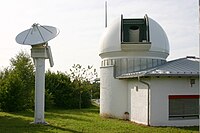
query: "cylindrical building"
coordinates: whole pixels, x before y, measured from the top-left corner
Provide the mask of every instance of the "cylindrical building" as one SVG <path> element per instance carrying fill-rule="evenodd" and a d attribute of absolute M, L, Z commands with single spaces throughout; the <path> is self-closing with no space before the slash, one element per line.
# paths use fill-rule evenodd
<path fill-rule="evenodd" d="M 166 34 L 162 28 L 157 22 L 145 15 L 145 18 L 129 19 L 124 19 L 122 15 L 121 18 L 116 19 L 113 23 L 106 28 L 100 42 L 100 54 L 101 59 L 100 78 L 100 115 L 105 116 L 123 118 L 124 113 L 128 111 L 128 105 L 130 101 L 128 101 L 128 81 L 118 79 L 117 77 L 123 74 L 134 72 L 140 72 L 145 70 L 165 63 L 167 58 L 169 54 L 169 45 L 168 40 Z"/>

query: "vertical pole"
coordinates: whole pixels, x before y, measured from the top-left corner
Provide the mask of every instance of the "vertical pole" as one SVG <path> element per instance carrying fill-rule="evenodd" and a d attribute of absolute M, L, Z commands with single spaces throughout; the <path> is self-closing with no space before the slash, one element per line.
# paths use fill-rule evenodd
<path fill-rule="evenodd" d="M 107 26 L 107 1 L 105 1 L 105 29 Z"/>
<path fill-rule="evenodd" d="M 34 123 L 37 124 L 46 124 L 46 122 L 44 120 L 44 104 L 45 88 L 45 58 L 35 58 L 35 64 L 36 68 L 35 77 L 35 119 Z"/>

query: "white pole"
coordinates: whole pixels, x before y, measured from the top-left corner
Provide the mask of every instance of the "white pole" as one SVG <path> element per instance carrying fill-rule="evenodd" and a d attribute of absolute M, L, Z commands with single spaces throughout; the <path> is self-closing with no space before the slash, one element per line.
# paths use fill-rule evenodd
<path fill-rule="evenodd" d="M 105 1 L 105 29 L 107 26 L 107 1 Z"/>
<path fill-rule="evenodd" d="M 44 119 L 44 104 L 45 98 L 44 100 L 45 94 L 45 58 L 34 58 L 35 60 L 36 71 L 35 74 L 35 119 L 34 123 L 37 124 L 46 124 L 45 120 Z"/>

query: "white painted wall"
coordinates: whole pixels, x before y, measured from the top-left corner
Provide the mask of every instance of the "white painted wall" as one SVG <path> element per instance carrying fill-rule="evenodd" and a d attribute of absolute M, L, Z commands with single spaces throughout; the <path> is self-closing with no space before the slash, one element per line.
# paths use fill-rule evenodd
<path fill-rule="evenodd" d="M 198 119 L 184 120 L 169 120 L 169 106 L 168 95 L 199 95 L 199 82 L 197 78 L 195 83 L 191 88 L 190 83 L 190 78 L 184 77 L 180 78 L 170 77 L 171 78 L 166 77 L 154 78 L 150 78 L 152 79 L 142 78 L 142 80 L 149 83 L 150 85 L 150 121 L 149 121 L 151 126 L 190 126 L 199 125 L 199 121 Z M 147 91 L 148 87 L 142 83 L 137 80 L 139 79 L 129 79 L 128 82 L 128 111 L 130 114 L 130 120 L 139 123 L 147 125 L 148 117 L 147 112 L 148 114 L 147 99 Z"/>
<path fill-rule="evenodd" d="M 114 67 L 112 66 L 109 66 L 105 67 L 101 67 L 100 70 L 100 115 L 104 116 L 104 115 L 113 117 L 122 118 L 124 117 L 124 112 L 125 112 L 129 111 L 127 109 L 127 80 L 123 80 L 115 79 L 113 75 L 114 69 Z"/>
<path fill-rule="evenodd" d="M 147 85 L 143 84 L 144 83 L 139 82 L 137 78 L 133 79 L 125 80 L 127 79 L 120 80 L 114 78 L 114 66 L 107 66 L 105 67 L 101 67 L 100 72 L 100 115 L 105 116 L 121 118 L 124 118 L 124 112 L 129 112 L 129 119 L 135 122 L 147 125 L 148 123 L 148 114 L 147 93 L 148 89 Z M 199 119 L 177 120 L 169 120 L 169 102 L 168 95 L 199 95 L 199 82 L 197 78 L 195 83 L 191 88 L 190 83 L 190 78 L 186 77 L 179 78 L 173 77 L 159 77 L 161 78 L 154 77 L 148 78 L 142 78 L 142 80 L 150 84 L 150 113 L 149 124 L 152 126 L 190 126 L 199 125 Z"/>
<path fill-rule="evenodd" d="M 188 126 L 199 125 L 199 121 L 198 119 L 188 120 L 169 120 L 168 113 L 169 115 L 169 106 L 168 95 L 199 95 L 199 82 L 197 78 L 195 83 L 192 88 L 190 85 L 190 78 L 185 77 L 179 78 L 169 78 L 165 77 L 167 78 L 151 78 L 151 89 L 150 87 L 151 93 L 151 98 L 150 121 L 150 125 L 155 126 Z"/>
<path fill-rule="evenodd" d="M 138 123 L 147 125 L 148 121 L 147 116 L 148 116 L 147 114 L 148 110 L 147 105 L 147 88 L 149 88 L 145 85 L 137 81 L 139 80 L 136 79 L 130 79 L 128 83 L 128 109 L 130 113 L 130 120 Z"/>

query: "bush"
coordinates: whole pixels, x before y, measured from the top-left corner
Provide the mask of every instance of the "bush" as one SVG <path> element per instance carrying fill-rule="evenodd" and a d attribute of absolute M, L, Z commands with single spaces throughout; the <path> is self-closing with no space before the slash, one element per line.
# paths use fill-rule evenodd
<path fill-rule="evenodd" d="M 87 79 L 90 74 L 92 78 L 94 74 L 89 71 L 93 68 L 88 65 L 88 69 L 82 68 L 81 65 L 74 65 L 73 69 L 71 75 L 60 72 L 55 73 L 47 70 L 45 80 L 46 84 L 45 91 L 45 109 L 56 107 L 68 109 L 81 108 L 86 108 L 91 106 L 91 90 L 95 86 L 91 84 L 90 80 Z M 21 51 L 16 57 L 10 60 L 11 66 L 7 68 L 0 72 L 0 110 L 12 112 L 21 111 L 34 108 L 34 89 L 35 87 L 34 83 L 35 79 L 34 74 L 34 66 L 29 55 Z M 77 78 L 76 74 L 79 75 Z"/>
<path fill-rule="evenodd" d="M 48 71 L 46 74 L 46 81 L 45 79 L 46 85 L 46 107 L 47 109 L 52 107 L 65 108 L 75 108 L 74 105 L 75 105 L 74 102 L 75 102 L 73 92 L 74 91 L 71 85 L 71 83 L 70 78 L 63 73 L 59 72 L 56 73 Z"/>
<path fill-rule="evenodd" d="M 33 108 L 33 104 L 34 95 L 33 97 L 34 89 L 34 68 L 29 55 L 21 51 L 16 57 L 11 59 L 11 68 L 6 69 L 0 73 L 1 74 L 0 93 L 0 106 L 1 110 L 6 111 L 12 112 L 16 111 L 20 111 Z"/>
<path fill-rule="evenodd" d="M 79 108 L 79 104 L 80 92 L 78 88 L 77 90 L 75 83 L 71 81 L 69 76 L 63 73 L 59 72 L 55 73 L 53 72 L 47 71 L 46 76 L 46 109 L 51 108 L 52 106 L 60 108 L 71 109 Z M 82 103 L 84 108 L 86 107 L 90 107 L 91 103 L 90 98 L 90 93 L 87 91 L 83 91 L 82 94 Z"/>

